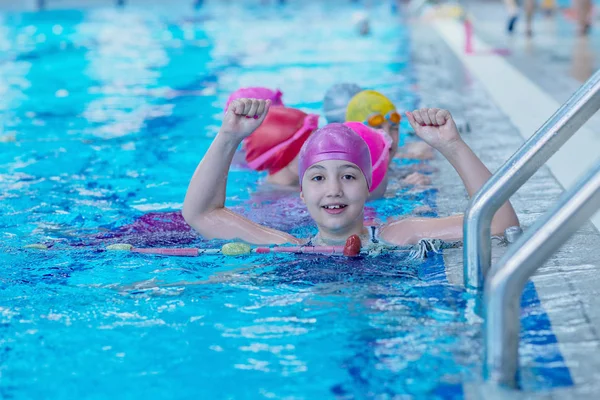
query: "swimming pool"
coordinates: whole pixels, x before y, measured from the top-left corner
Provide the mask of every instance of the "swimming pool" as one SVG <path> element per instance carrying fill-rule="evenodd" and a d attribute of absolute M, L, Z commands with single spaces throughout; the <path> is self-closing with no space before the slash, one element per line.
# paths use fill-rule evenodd
<path fill-rule="evenodd" d="M 358 38 L 351 23 L 353 9 L 344 2 L 314 3 L 259 7 L 248 2 L 247 7 L 210 3 L 196 11 L 183 2 L 180 6 L 0 14 L 0 109 L 3 129 L 0 133 L 1 245 L 0 396 L 8 398 L 350 398 L 463 398 L 462 383 L 478 381 L 481 367 L 481 320 L 472 313 L 473 296 L 446 280 L 443 257 L 432 254 L 422 263 L 391 256 L 343 261 L 311 256 L 268 256 L 179 258 L 155 257 L 101 251 L 107 244 L 121 242 L 147 246 L 219 246 L 221 242 L 204 242 L 184 226 L 178 213 L 192 171 L 216 133 L 227 94 L 241 86 L 262 85 L 282 88 L 286 104 L 319 113 L 325 90 L 334 82 L 351 81 L 386 92 L 402 110 L 415 107 L 420 101 L 411 66 L 409 30 L 385 3 L 372 10 L 380 19 L 371 38 Z M 524 296 L 523 375 L 528 387 L 540 390 L 572 384 L 545 314 L 530 283 Z M 313 231 L 307 214 L 294 193 L 265 191 L 240 160 L 231 171 L 227 204 L 275 227 L 303 235 Z M 367 215 L 377 218 L 413 213 L 427 205 L 435 216 L 435 188 L 421 193 L 399 188 L 399 178 L 407 169 L 428 167 L 398 160 L 386 198 L 369 204 Z M 22 248 L 36 242 L 53 246 L 48 252 Z M 287 218 L 274 218 L 272 209 L 286 211 Z"/>

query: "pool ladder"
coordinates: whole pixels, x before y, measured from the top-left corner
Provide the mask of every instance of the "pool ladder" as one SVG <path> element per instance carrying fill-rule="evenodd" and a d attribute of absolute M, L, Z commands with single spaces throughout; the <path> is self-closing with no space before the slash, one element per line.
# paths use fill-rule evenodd
<path fill-rule="evenodd" d="M 464 220 L 464 281 L 466 287 L 484 292 L 485 326 L 484 338 L 485 346 L 484 378 L 504 386 L 515 387 L 518 367 L 518 345 L 520 326 L 520 298 L 526 282 L 545 261 L 552 256 L 577 229 L 600 208 L 600 160 L 570 189 L 563 193 L 556 204 L 510 245 L 505 254 L 491 270 L 491 221 L 497 210 L 600 108 L 600 69 L 570 97 L 570 99 L 515 152 L 471 199 Z"/>

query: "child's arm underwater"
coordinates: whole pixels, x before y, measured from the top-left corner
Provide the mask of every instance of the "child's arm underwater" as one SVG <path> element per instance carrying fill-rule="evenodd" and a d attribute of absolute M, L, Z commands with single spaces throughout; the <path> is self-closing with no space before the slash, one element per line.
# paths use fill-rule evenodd
<path fill-rule="evenodd" d="M 231 103 L 224 117 L 222 126 L 207 152 L 196 169 L 188 187 L 183 206 L 182 214 L 187 223 L 206 238 L 239 239 L 252 244 L 280 244 L 289 243 L 300 244 L 300 240 L 284 232 L 262 226 L 230 210 L 225 207 L 227 177 L 232 159 L 236 150 L 243 139 L 251 134 L 262 122 L 267 114 L 270 105 L 270 101 L 251 99 L 240 99 Z"/>
<path fill-rule="evenodd" d="M 434 108 L 429 108 L 406 113 L 409 121 L 418 136 L 445 156 L 455 169 L 461 178 L 470 198 L 474 195 L 490 177 L 491 173 L 461 138 L 452 117 L 448 111 Z M 421 239 L 428 238 L 436 238 L 449 241 L 462 239 L 463 231 L 463 214 L 441 218 L 410 218 L 390 223 L 383 227 L 381 233 L 382 239 L 392 243 L 403 245 L 417 242 Z M 491 231 L 493 235 L 501 235 L 507 227 L 520 225 L 512 205 L 507 201 L 497 212 L 492 220 Z"/>

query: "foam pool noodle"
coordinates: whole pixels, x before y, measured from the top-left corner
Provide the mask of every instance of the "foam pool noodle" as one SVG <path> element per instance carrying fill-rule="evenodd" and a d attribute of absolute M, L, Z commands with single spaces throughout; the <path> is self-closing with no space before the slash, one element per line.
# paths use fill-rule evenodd
<path fill-rule="evenodd" d="M 25 248 L 31 249 L 46 250 L 48 249 L 48 246 L 44 244 L 31 244 L 23 246 Z"/>
<path fill-rule="evenodd" d="M 129 251 L 134 247 L 130 244 L 120 243 L 117 244 L 113 244 L 106 247 L 107 250 L 128 251 Z"/>

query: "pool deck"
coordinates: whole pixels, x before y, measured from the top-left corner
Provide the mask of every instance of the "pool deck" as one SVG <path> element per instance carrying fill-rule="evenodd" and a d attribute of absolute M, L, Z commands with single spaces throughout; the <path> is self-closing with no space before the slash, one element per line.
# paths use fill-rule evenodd
<path fill-rule="evenodd" d="M 534 133 L 600 64 L 600 23 L 588 38 L 578 38 L 574 32 L 574 25 L 558 16 L 553 20 L 535 20 L 539 33 L 529 40 L 518 30 L 512 37 L 505 34 L 505 20 L 496 16 L 505 14 L 501 3 L 469 4 L 469 11 L 474 17 L 475 36 L 474 40 L 475 54 L 464 54 L 464 27 L 454 19 L 414 24 L 415 49 L 413 56 L 423 106 L 437 105 L 449 108 L 453 113 L 470 124 L 471 132 L 462 136 L 493 172 L 502 165 L 526 139 Z M 502 399 L 595 399 L 600 388 L 600 358 L 589 356 L 600 352 L 600 253 L 588 250 L 600 247 L 600 212 L 589 223 L 585 224 L 558 252 L 539 269 L 533 279 L 542 304 L 547 311 L 562 354 L 573 378 L 574 387 L 558 389 L 548 393 L 508 392 L 480 384 L 465 386 L 468 399 Z M 600 132 L 597 128 L 600 118 L 598 112 L 566 145 L 511 198 L 513 204 L 525 229 L 555 203 L 560 194 L 600 158 Z M 439 157 L 433 163 L 437 170 L 432 183 L 439 188 L 438 200 L 439 214 L 448 215 L 466 207 L 468 200 L 463 187 L 454 184 L 459 178 L 447 162 Z M 463 283 L 462 248 L 445 251 L 448 280 L 459 285 Z M 510 49 L 510 55 L 502 57 L 487 51 L 492 48 Z M 495 245 L 493 253 L 494 264 L 505 251 L 506 247 Z M 490 126 L 489 120 L 498 121 L 493 131 L 481 129 Z M 440 87 L 445 89 L 443 99 L 436 93 Z M 582 67 L 578 57 L 587 60 Z"/>

